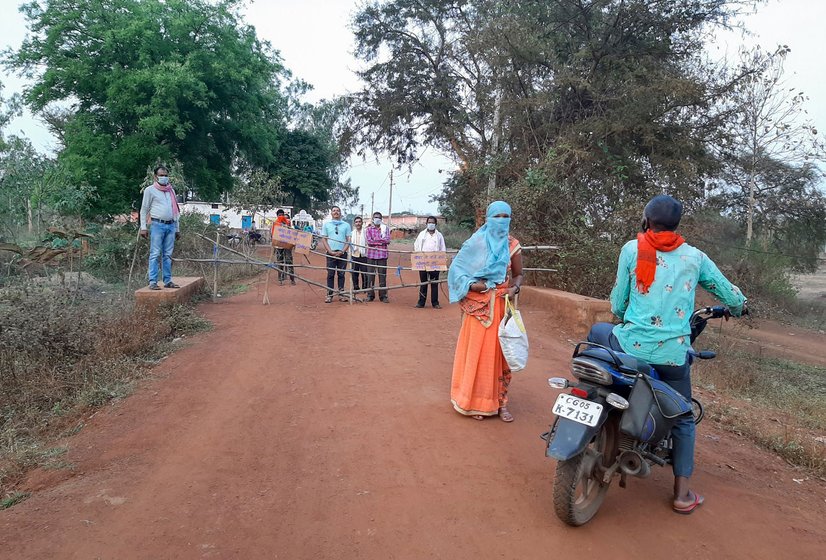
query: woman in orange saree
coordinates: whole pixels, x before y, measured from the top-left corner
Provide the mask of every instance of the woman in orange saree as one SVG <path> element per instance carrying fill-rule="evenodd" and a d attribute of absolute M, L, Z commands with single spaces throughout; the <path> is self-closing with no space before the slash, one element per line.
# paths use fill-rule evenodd
<path fill-rule="evenodd" d="M 522 273 L 521 247 L 518 240 L 509 236 L 511 208 L 505 203 L 497 200 L 488 207 L 485 224 L 465 243 L 452 264 L 448 276 L 451 302 L 458 302 L 464 314 L 455 353 L 451 385 L 451 401 L 455 410 L 462 414 L 481 420 L 488 416 L 498 415 L 506 423 L 514 420 L 508 408 L 508 391 L 511 375 L 501 350 L 498 335 L 498 326 L 504 316 L 504 297 L 507 293 L 512 297 L 518 293 L 523 280 Z"/>

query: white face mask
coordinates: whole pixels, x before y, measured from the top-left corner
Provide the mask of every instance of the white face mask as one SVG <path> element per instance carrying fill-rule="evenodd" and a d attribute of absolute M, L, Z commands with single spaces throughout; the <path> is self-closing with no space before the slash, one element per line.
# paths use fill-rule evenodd
<path fill-rule="evenodd" d="M 373 224 L 377 225 L 377 226 L 382 224 L 382 219 L 380 218 L 373 218 Z"/>
<path fill-rule="evenodd" d="M 436 224 L 432 223 L 428 223 L 427 226 L 427 230 L 432 232 L 436 230 Z"/>

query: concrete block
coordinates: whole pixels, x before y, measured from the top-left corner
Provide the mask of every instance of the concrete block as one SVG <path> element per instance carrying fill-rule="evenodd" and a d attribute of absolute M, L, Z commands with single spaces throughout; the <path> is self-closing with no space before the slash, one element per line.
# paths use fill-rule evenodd
<path fill-rule="evenodd" d="M 136 290 L 135 295 L 136 306 L 150 308 L 156 308 L 161 305 L 168 304 L 182 304 L 188 302 L 203 286 L 205 281 L 203 277 L 173 277 L 173 281 L 181 287 L 179 288 L 163 288 L 161 283 L 161 290 L 151 290 L 147 287 Z"/>
<path fill-rule="evenodd" d="M 547 311 L 547 320 L 563 327 L 568 332 L 583 340 L 594 322 L 615 322 L 615 318 L 611 312 L 610 301 L 598 299 L 558 290 L 528 286 L 523 286 L 519 295 L 519 305 L 535 310 Z"/>

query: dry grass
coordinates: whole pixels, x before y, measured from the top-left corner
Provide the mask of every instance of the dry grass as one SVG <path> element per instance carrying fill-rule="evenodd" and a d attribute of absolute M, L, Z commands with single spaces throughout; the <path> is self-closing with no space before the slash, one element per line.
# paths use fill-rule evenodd
<path fill-rule="evenodd" d="M 710 362 L 700 362 L 694 367 L 695 383 L 708 394 L 704 404 L 710 418 L 726 429 L 743 435 L 765 448 L 777 453 L 793 465 L 809 469 L 821 477 L 826 476 L 826 368 L 798 363 L 788 360 L 760 357 L 733 350 L 734 340 L 724 337 L 718 347 L 718 358 Z"/>
<path fill-rule="evenodd" d="M 77 293 L 54 288 L 24 286 L 5 289 L 0 298 L 0 440 L 0 495 L 9 500 L 15 495 L 13 487 L 27 469 L 38 466 L 46 468 L 71 468 L 61 457 L 65 449 L 47 447 L 45 443 L 56 436 L 81 429 L 77 419 L 83 412 L 130 393 L 147 368 L 168 352 L 173 339 L 208 327 L 208 323 L 193 313 L 191 309 L 178 306 L 162 310 L 159 315 L 151 317 L 134 308 L 131 301 L 120 295 L 109 295 L 98 292 Z"/>

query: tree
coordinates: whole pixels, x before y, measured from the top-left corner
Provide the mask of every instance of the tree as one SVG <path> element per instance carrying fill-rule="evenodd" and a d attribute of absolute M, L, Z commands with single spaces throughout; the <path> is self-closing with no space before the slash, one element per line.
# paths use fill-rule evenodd
<path fill-rule="evenodd" d="M 754 160 L 747 153 L 742 161 L 734 161 L 725 171 L 719 184 L 708 201 L 710 207 L 723 209 L 725 214 L 742 227 L 746 215 L 746 225 L 761 241 L 762 249 L 784 255 L 794 269 L 813 272 L 818 268 L 820 254 L 826 244 L 826 197 L 818 187 L 823 175 L 812 162 L 799 165 L 765 157 Z M 749 174 L 745 175 L 742 169 L 749 169 Z M 757 186 L 753 191 L 749 185 Z"/>
<path fill-rule="evenodd" d="M 353 19 L 357 55 L 369 66 L 359 74 L 366 84 L 364 89 L 352 98 L 353 120 L 352 140 L 359 151 L 364 147 L 392 154 L 400 165 L 415 160 L 420 143 L 431 145 L 457 158 L 465 168 L 482 164 L 488 156 L 491 136 L 493 69 L 481 45 L 472 38 L 482 33 L 491 20 L 484 17 L 491 2 L 464 2 L 437 0 L 397 0 L 390 2 L 369 2 Z"/>
<path fill-rule="evenodd" d="M 5 145 L 3 132 L 5 128 L 9 123 L 19 112 L 20 99 L 18 95 L 13 95 L 11 98 L 7 99 L 2 95 L 3 87 L 2 82 L 0 82 L 0 150 L 5 149 L 6 145 Z"/>
<path fill-rule="evenodd" d="M 278 86 L 287 75 L 276 52 L 257 38 L 253 28 L 242 23 L 238 14 L 239 0 L 45 0 L 28 2 L 21 8 L 29 24 L 29 34 L 18 51 L 8 55 L 6 63 L 35 81 L 24 95 L 32 111 L 54 116 L 55 104 L 70 104 L 71 114 L 50 119 L 65 147 L 58 158 L 75 184 L 93 185 L 99 195 L 92 211 L 108 213 L 126 210 L 139 199 L 138 187 L 147 162 L 179 160 L 187 171 L 187 181 L 202 198 L 214 198 L 233 187 L 236 162 L 261 169 L 273 164 L 284 128 L 282 111 L 285 103 Z"/>
<path fill-rule="evenodd" d="M 397 0 L 367 3 L 353 20 L 358 55 L 366 64 L 363 90 L 353 97 L 355 144 L 396 154 L 401 164 L 413 158 L 422 143 L 456 156 L 478 207 L 494 194 L 485 188 L 495 184 L 501 193 L 520 183 L 533 168 L 556 183 L 570 182 L 574 209 L 585 213 L 603 232 L 613 229 L 611 219 L 629 205 L 638 208 L 652 193 L 669 191 L 693 202 L 703 197 L 703 180 L 717 168 L 717 160 L 707 147 L 721 131 L 723 119 L 712 102 L 742 76 L 724 76 L 704 58 L 704 39 L 714 26 L 726 25 L 729 17 L 748 2 L 717 0 L 686 0 L 679 2 L 601 0 L 586 2 L 577 0 L 502 2 L 491 0 Z"/>
<path fill-rule="evenodd" d="M 38 153 L 28 140 L 13 136 L 6 141 L 4 148 L 0 153 L 0 167 L 2 174 L 0 181 L 0 224 L 5 238 L 17 239 L 24 227 L 29 235 L 41 235 L 45 224 L 56 225 L 63 218 L 79 217 L 86 212 L 94 201 L 95 193 L 86 185 L 78 185 L 71 182 L 61 166 L 54 158 Z"/>
<path fill-rule="evenodd" d="M 789 194 L 789 184 L 812 184 L 820 174 L 814 164 L 824 156 L 823 145 L 818 139 L 816 129 L 806 117 L 804 104 L 807 99 L 803 92 L 788 87 L 784 82 L 784 61 L 790 50 L 787 46 L 782 46 L 772 53 L 766 53 L 759 48 L 741 52 L 741 66 L 754 69 L 745 79 L 738 82 L 731 96 L 724 100 L 732 109 L 731 143 L 723 146 L 722 157 L 726 164 L 724 180 L 740 194 L 735 199 L 746 197 L 746 242 L 752 242 L 755 220 L 780 218 L 785 211 L 772 217 L 754 215 L 761 207 L 779 209 L 766 198 Z"/>
<path fill-rule="evenodd" d="M 281 190 L 280 180 L 261 170 L 254 170 L 246 177 L 242 178 L 231 193 L 230 202 L 233 207 L 239 210 L 254 212 L 263 212 L 284 204 L 286 194 Z"/>
<path fill-rule="evenodd" d="M 351 185 L 350 180 L 342 181 L 341 175 L 346 165 L 347 120 L 349 116 L 347 101 L 342 98 L 322 101 L 314 105 L 295 101 L 303 91 L 292 91 L 290 97 L 292 101 L 287 115 L 293 128 L 286 133 L 285 140 L 277 156 L 278 163 L 274 170 L 280 176 L 285 190 L 293 206 L 324 210 L 335 204 L 345 207 L 352 206 L 358 198 L 358 188 Z"/>

